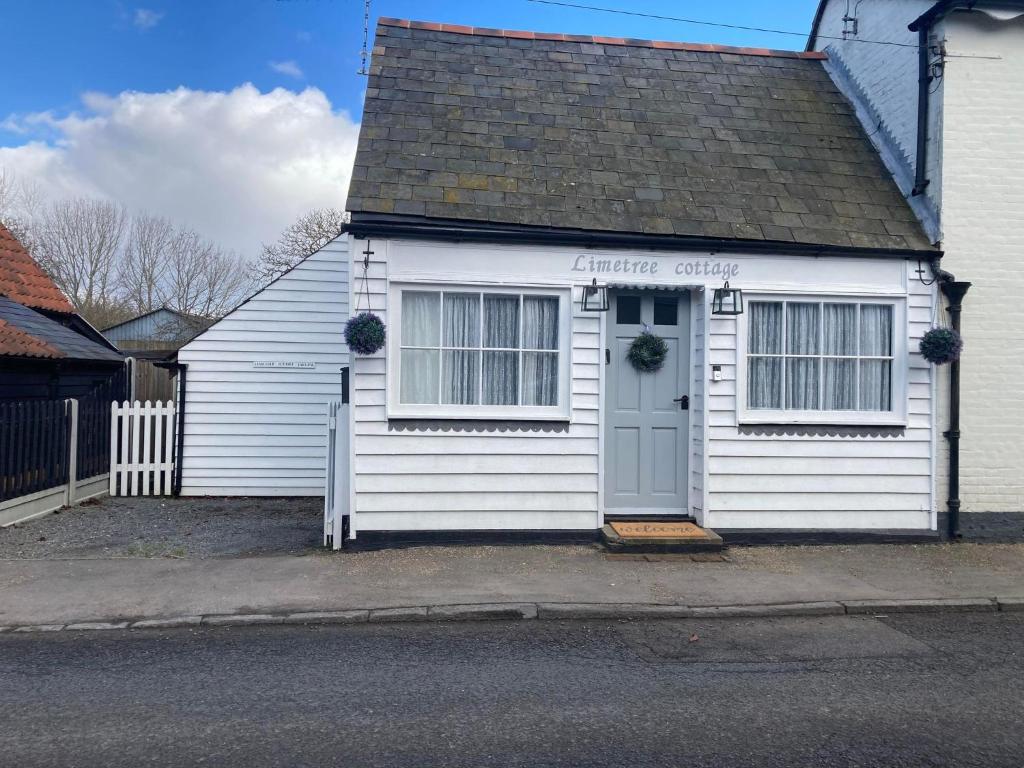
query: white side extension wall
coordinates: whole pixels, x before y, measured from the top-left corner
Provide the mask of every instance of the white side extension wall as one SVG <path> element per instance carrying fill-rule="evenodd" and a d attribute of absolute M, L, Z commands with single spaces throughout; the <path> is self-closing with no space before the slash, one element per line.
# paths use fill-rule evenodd
<path fill-rule="evenodd" d="M 344 234 L 294 268 L 181 349 L 178 360 L 187 366 L 182 495 L 322 496 L 324 492 L 326 442 L 324 420 L 328 401 L 341 398 L 341 368 L 349 362 L 342 331 L 349 314 L 348 237 Z"/>

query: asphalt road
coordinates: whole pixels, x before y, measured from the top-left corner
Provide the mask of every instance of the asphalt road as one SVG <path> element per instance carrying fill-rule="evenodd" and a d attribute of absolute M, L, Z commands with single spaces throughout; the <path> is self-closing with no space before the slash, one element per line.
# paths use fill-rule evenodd
<path fill-rule="evenodd" d="M 934 614 L 885 618 L 824 617 L 819 619 L 367 625 L 352 627 L 275 627 L 0 636 L 0 764 L 7 766 L 248 766 L 648 766 L 1015 766 L 1024 764 L 1024 614 Z"/>

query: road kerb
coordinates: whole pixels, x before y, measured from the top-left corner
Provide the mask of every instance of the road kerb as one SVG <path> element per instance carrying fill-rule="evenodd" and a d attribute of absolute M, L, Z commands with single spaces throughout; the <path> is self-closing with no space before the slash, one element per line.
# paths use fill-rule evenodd
<path fill-rule="evenodd" d="M 997 597 L 996 602 L 1000 611 L 1007 612 L 1020 612 L 1024 611 L 1024 597 Z"/>
<path fill-rule="evenodd" d="M 937 598 L 931 599 L 856 600 L 842 601 L 847 613 L 852 615 L 902 613 L 914 613 L 943 611 L 950 612 L 990 612 L 998 610 L 994 599 L 988 598 Z"/>
<path fill-rule="evenodd" d="M 415 621 L 429 621 L 429 616 L 428 607 L 423 606 L 391 608 L 369 610 L 368 622 L 373 623 L 412 622 Z"/>
<path fill-rule="evenodd" d="M 533 603 L 525 603 L 505 604 L 490 604 L 445 605 L 431 606 L 428 609 L 427 619 L 437 621 L 508 620 L 537 619 L 538 607 Z"/>
<path fill-rule="evenodd" d="M 201 624 L 207 626 L 239 626 L 260 625 L 279 624 L 284 623 L 286 615 L 260 614 L 218 614 L 203 616 Z"/>
<path fill-rule="evenodd" d="M 134 622 L 130 625 L 129 629 L 160 629 L 175 628 L 200 625 L 203 617 L 198 615 L 183 616 L 142 620 Z"/>
<path fill-rule="evenodd" d="M 691 608 L 693 617 L 708 618 L 809 616 L 843 615 L 847 612 L 841 603 L 832 601 L 753 605 L 707 606 L 696 606 Z"/>
<path fill-rule="evenodd" d="M 796 616 L 865 615 L 936 612 L 1024 612 L 1024 597 L 822 601 L 793 603 L 708 606 L 644 603 L 493 603 L 397 607 L 280 613 L 215 614 L 140 619 L 133 622 L 120 619 L 81 620 L 64 624 L 45 624 L 0 626 L 0 631 L 10 634 L 92 630 L 155 629 L 202 626 L 220 627 L 292 624 L 335 624 L 504 620 L 616 620 L 710 618 L 747 618 Z"/>
<path fill-rule="evenodd" d="M 343 624 L 364 623 L 368 621 L 370 611 L 366 609 L 359 610 L 322 611 L 308 612 L 299 612 L 288 614 L 282 623 L 289 624 Z"/>
<path fill-rule="evenodd" d="M 537 618 L 547 620 L 602 619 L 686 618 L 692 615 L 688 606 L 661 604 L 582 603 L 537 603 Z"/>
<path fill-rule="evenodd" d="M 67 631 L 91 631 L 114 630 L 124 629 L 129 626 L 129 622 L 125 621 L 117 622 L 101 622 L 83 622 L 68 624 L 63 628 Z"/>

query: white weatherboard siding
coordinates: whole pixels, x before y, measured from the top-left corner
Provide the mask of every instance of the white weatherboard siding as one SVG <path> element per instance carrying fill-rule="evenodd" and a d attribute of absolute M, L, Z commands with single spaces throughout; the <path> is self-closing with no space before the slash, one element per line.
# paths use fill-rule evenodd
<path fill-rule="evenodd" d="M 603 315 L 580 311 L 581 287 L 596 277 L 602 282 L 692 289 L 692 348 L 690 512 L 714 528 L 928 529 L 933 527 L 931 369 L 916 355 L 916 341 L 930 325 L 933 289 L 908 279 L 907 265 L 900 260 L 787 257 L 581 250 L 566 248 L 374 240 L 366 282 L 371 308 L 387 319 L 390 284 L 416 282 L 573 288 L 571 421 L 565 431 L 520 431 L 514 422 L 490 422 L 478 429 L 437 419 L 411 426 L 388 421 L 386 352 L 354 359 L 354 505 L 356 530 L 593 529 L 601 525 L 600 494 L 602 479 L 600 424 Z M 907 333 L 911 355 L 907 428 L 896 436 L 773 436 L 741 434 L 736 411 L 736 320 L 709 316 L 711 294 L 723 279 L 696 273 L 715 265 L 732 268 L 731 283 L 753 293 L 888 297 L 907 303 L 907 323 L 893 334 Z M 656 273 L 643 275 L 592 273 L 590 265 L 623 258 L 658 264 Z M 352 291 L 362 291 L 362 256 L 354 258 Z M 712 364 L 722 365 L 722 381 L 710 381 Z M 355 241 L 354 252 L 363 251 L 366 241 Z"/>
<path fill-rule="evenodd" d="M 355 524 L 358 530 L 424 530 L 543 529 L 582 530 L 598 528 L 598 422 L 600 359 L 600 315 L 580 312 L 578 287 L 573 293 L 571 424 L 566 432 L 522 431 L 445 431 L 438 429 L 399 431 L 389 427 L 386 411 L 385 349 L 371 357 L 354 357 L 354 456 Z M 437 246 L 424 253 L 418 249 L 397 247 L 396 269 L 388 269 L 392 243 L 375 239 L 367 277 L 369 305 L 387 321 L 388 280 L 413 279 L 446 280 L 444 257 L 453 246 Z M 353 261 L 353 303 L 363 289 L 363 267 L 360 255 Z M 454 276 L 468 282 L 493 282 L 494 275 L 484 270 Z M 537 279 L 520 276 L 504 282 L 510 285 L 538 285 Z M 398 339 L 389 333 L 389 344 Z"/>
<path fill-rule="evenodd" d="M 182 484 L 182 495 L 254 495 L 265 496 L 324 495 L 326 402 L 340 399 L 340 368 L 349 362 L 342 331 L 349 314 L 348 236 L 342 235 L 294 268 L 180 350 L 179 361 L 188 365 Z"/>
<path fill-rule="evenodd" d="M 705 490 L 706 486 L 705 477 L 706 470 L 705 447 L 707 438 L 706 405 L 706 380 L 710 374 L 707 365 L 708 324 L 710 291 L 696 291 L 691 297 L 691 331 L 692 335 L 691 358 L 692 377 L 690 403 L 690 429 L 691 437 L 689 506 L 691 515 L 701 524 L 705 524 L 705 511 L 706 507 Z"/>
<path fill-rule="evenodd" d="M 894 325 L 894 340 L 901 331 L 907 334 L 910 366 L 907 384 L 907 425 L 898 436 L 871 436 L 869 427 L 860 436 L 832 436 L 808 427 L 802 435 L 749 434 L 753 427 L 740 428 L 737 423 L 737 394 L 744 384 L 736 380 L 737 319 L 711 316 L 710 362 L 722 365 L 723 380 L 709 383 L 708 508 L 704 523 L 715 529 L 832 529 L 934 529 L 932 368 L 916 351 L 920 337 L 932 326 L 933 289 L 905 275 L 902 283 L 907 306 L 905 328 Z M 901 290 L 895 286 L 879 285 L 880 289 Z"/>

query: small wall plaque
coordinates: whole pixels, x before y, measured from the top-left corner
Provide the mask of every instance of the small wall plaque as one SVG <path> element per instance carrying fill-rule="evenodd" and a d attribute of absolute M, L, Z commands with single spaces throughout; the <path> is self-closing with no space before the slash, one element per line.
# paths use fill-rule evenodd
<path fill-rule="evenodd" d="M 252 361 L 252 368 L 275 369 L 316 369 L 316 363 L 308 361 Z"/>

